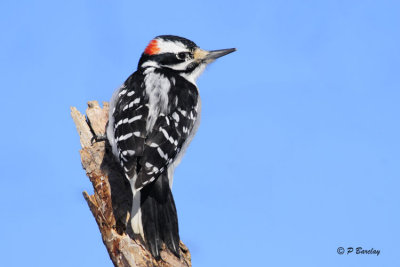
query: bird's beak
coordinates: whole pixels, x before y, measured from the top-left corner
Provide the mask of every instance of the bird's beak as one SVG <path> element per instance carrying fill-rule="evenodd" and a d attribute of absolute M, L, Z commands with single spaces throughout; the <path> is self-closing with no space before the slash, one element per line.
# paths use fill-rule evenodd
<path fill-rule="evenodd" d="M 226 55 L 235 51 L 236 51 L 236 48 L 225 49 L 209 51 L 201 50 L 203 49 L 198 48 L 194 53 L 194 58 L 198 60 L 206 61 L 207 63 L 210 62 L 211 62 L 218 58 Z"/>
<path fill-rule="evenodd" d="M 209 59 L 214 60 L 218 58 L 226 55 L 235 51 L 237 50 L 235 48 L 231 48 L 229 49 L 225 49 L 209 51 L 206 57 L 206 59 Z"/>

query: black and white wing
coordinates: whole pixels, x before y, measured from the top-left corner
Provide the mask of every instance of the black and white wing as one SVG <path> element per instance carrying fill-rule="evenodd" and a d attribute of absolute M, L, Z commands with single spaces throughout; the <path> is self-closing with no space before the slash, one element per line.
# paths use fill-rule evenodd
<path fill-rule="evenodd" d="M 147 119 L 149 110 L 144 89 L 142 85 L 143 76 L 136 72 L 130 76 L 124 84 L 119 90 L 112 115 L 114 120 L 109 120 L 109 123 L 113 123 L 113 133 L 106 133 L 114 136 L 113 150 L 114 154 L 119 158 L 119 161 L 124 170 L 125 174 L 128 179 L 134 178 L 137 171 L 137 158 L 142 158 L 144 151 L 144 146 L 147 133 L 146 128 Z"/>

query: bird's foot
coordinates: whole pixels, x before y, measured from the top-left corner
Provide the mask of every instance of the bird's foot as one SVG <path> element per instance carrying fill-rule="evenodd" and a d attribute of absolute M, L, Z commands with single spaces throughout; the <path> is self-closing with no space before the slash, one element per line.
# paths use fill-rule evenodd
<path fill-rule="evenodd" d="M 92 146 L 95 143 L 105 141 L 107 140 L 107 136 L 105 135 L 94 135 L 91 139 Z"/>

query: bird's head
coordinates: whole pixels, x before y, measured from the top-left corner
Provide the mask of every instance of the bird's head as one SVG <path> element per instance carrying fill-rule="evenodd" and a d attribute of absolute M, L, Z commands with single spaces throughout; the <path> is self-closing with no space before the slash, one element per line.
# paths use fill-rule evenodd
<path fill-rule="evenodd" d="M 207 64 L 211 63 L 216 59 L 235 51 L 235 48 L 210 51 L 202 50 L 193 42 L 187 39 L 181 37 L 169 35 L 162 35 L 151 40 L 142 55 L 139 62 L 139 68 L 146 68 L 148 67 L 168 69 L 176 72 L 188 80 L 194 83 L 205 68 Z"/>

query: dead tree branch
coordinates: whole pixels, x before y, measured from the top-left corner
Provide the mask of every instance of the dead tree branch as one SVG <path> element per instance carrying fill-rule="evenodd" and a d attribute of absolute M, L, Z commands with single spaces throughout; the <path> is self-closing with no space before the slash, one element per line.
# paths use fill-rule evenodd
<path fill-rule="evenodd" d="M 100 135 L 104 135 L 106 124 L 108 120 L 108 103 L 104 102 L 102 109 L 99 105 L 97 101 L 90 101 L 86 113 L 86 117 L 79 112 L 75 107 L 71 107 L 71 114 L 78 131 L 82 148 L 80 151 L 82 165 L 94 187 L 94 194 L 90 195 L 84 190 L 83 195 L 98 225 L 104 243 L 111 259 L 115 266 L 121 267 L 136 266 L 171 266 L 175 267 L 184 266 L 191 266 L 191 256 L 186 246 L 181 242 L 181 257 L 180 260 L 167 250 L 163 250 L 161 254 L 162 260 L 156 261 L 142 243 L 139 238 L 134 236 L 129 227 L 126 227 L 130 214 L 132 195 L 128 182 L 123 176 L 119 166 L 112 158 L 110 148 L 106 142 L 97 142 L 92 144 L 93 134 Z"/>

